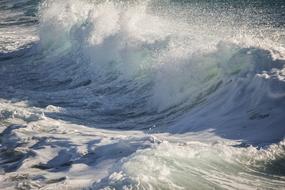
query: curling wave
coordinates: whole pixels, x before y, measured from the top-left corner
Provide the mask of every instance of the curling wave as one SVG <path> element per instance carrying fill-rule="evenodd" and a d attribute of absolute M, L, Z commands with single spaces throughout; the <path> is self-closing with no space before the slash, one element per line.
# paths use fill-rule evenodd
<path fill-rule="evenodd" d="M 3 155 L 0 163 L 8 180 L 24 187 L 23 180 L 28 182 L 30 187 L 53 187 L 69 178 L 50 179 L 50 172 L 57 172 L 77 179 L 76 172 L 81 171 L 84 179 L 80 186 L 96 189 L 128 188 L 133 189 L 178 189 L 199 187 L 207 189 L 213 186 L 219 188 L 276 188 L 284 186 L 284 161 L 285 83 L 285 66 L 284 27 L 282 23 L 276 27 L 273 20 L 267 20 L 267 24 L 263 24 L 265 18 L 260 18 L 262 8 L 249 5 L 247 11 L 224 4 L 219 7 L 205 3 L 184 3 L 173 1 L 97 1 L 77 0 L 73 1 L 53 0 L 41 1 L 37 12 L 38 2 L 27 1 L 19 5 L 7 1 L 0 11 L 6 11 L 0 38 L 0 103 L 1 107 L 0 122 L 3 127 L 1 141 Z M 27 169 L 33 171 L 41 170 L 43 178 L 10 176 L 9 172 L 20 172 Z M 90 176 L 95 171 L 100 171 L 93 180 Z M 42 152 L 49 154 L 53 159 L 43 157 Z M 146 161 L 145 167 L 152 168 L 147 170 L 139 165 Z M 15 28 L 19 28 L 19 33 L 11 35 Z M 9 153 L 14 156 L 16 160 L 10 160 Z M 251 181 L 263 181 L 254 185 Z M 26 38 L 22 39 L 22 33 L 27 34 Z M 67 167 L 72 171 L 62 172 Z M 249 167 L 253 163 L 257 163 L 256 167 Z M 277 165 L 281 169 L 276 173 Z M 234 180 L 236 173 L 239 178 Z"/>

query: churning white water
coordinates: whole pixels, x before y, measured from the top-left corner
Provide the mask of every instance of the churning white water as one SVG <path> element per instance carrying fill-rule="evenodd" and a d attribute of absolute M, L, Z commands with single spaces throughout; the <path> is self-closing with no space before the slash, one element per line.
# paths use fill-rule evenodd
<path fill-rule="evenodd" d="M 280 1 L 270 3 L 255 1 L 250 3 L 225 1 L 212 2 L 156 0 L 143 1 L 47 0 L 43 1 L 27 0 L 10 1 L 2 0 L 0 6 L 0 173 L 0 189 L 7 189 L 278 189 L 285 188 L 285 147 L 284 143 L 285 125 L 285 33 L 283 20 L 285 4 Z"/>

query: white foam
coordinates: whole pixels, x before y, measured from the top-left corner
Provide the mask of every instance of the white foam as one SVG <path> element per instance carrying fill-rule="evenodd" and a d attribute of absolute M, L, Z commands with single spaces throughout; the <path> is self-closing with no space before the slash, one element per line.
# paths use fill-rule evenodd
<path fill-rule="evenodd" d="M 231 189 L 282 188 L 284 184 L 284 166 L 278 162 L 284 160 L 284 62 L 283 44 L 265 36 L 256 36 L 254 29 L 237 26 L 228 25 L 210 14 L 189 20 L 179 17 L 195 14 L 202 9 L 188 8 L 189 13 L 179 9 L 174 16 L 166 10 L 168 6 L 153 10 L 153 1 L 128 3 L 108 1 L 104 2 L 51 0 L 44 1 L 40 9 L 39 46 L 35 53 L 40 53 L 39 57 L 31 55 L 32 63 L 36 62 L 34 72 L 40 75 L 40 83 L 49 84 L 40 88 L 15 82 L 15 86 L 2 93 L 6 97 L 12 95 L 16 97 L 30 96 L 28 101 L 0 99 L 1 146 L 4 162 L 1 166 L 0 188 L 7 188 L 78 189 L 83 188 L 104 189 L 171 189 L 220 188 Z M 116 111 L 131 117 L 118 121 L 114 126 L 122 128 L 131 126 L 135 129 L 141 123 L 153 126 L 150 131 L 122 131 L 98 129 L 112 124 L 100 124 L 96 122 L 84 125 L 74 124 L 73 116 L 85 118 L 91 113 L 72 107 L 79 104 L 85 108 L 95 104 L 95 114 L 89 117 L 110 116 Z M 4 41 L 11 37 L 13 42 L 11 50 L 19 48 L 16 43 L 22 44 L 21 33 L 28 34 L 31 30 L 21 30 L 14 36 L 8 32 L 17 30 L 12 27 L 5 31 Z M 22 56 L 11 61 L 11 70 L 1 67 L 1 71 L 14 73 Z M 279 142 L 266 149 L 259 149 L 249 145 L 264 145 Z M 76 87 L 76 82 L 85 80 L 92 85 Z M 23 43 L 31 42 L 38 37 L 31 33 Z M 43 100 L 44 108 L 30 106 L 39 103 Z M 141 117 L 132 117 L 133 112 L 146 114 Z M 160 127 L 156 122 L 168 123 L 165 128 Z M 69 114 L 71 119 L 61 118 L 61 114 Z M 59 104 L 64 100 L 61 106 L 44 104 L 52 102 Z M 274 31 L 281 36 L 285 31 Z M 133 109 L 137 104 L 142 105 L 137 109 Z M 71 81 L 70 86 L 62 85 Z M 175 114 L 180 110 L 179 119 Z M 108 83 L 110 77 L 116 78 Z"/>

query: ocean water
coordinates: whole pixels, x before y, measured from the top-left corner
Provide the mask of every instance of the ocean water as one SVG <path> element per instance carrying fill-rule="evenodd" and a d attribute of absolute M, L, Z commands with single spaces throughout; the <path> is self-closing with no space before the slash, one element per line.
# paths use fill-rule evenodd
<path fill-rule="evenodd" d="M 169 0 L 125 1 L 113 0 L 0 0 L 0 189 L 113 189 L 117 190 L 164 189 L 285 189 L 285 1 L 245 0 L 232 1 L 228 0 L 191 0 L 187 1 Z"/>

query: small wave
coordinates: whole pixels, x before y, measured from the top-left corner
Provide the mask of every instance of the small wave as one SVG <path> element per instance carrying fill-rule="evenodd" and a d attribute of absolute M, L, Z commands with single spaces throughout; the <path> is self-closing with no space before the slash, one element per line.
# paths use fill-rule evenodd
<path fill-rule="evenodd" d="M 192 141 L 185 143 L 173 143 L 164 141 L 152 148 L 141 150 L 129 157 L 124 159 L 115 167 L 115 171 L 98 183 L 94 184 L 93 189 L 155 189 L 159 188 L 170 189 L 209 189 L 213 188 L 222 189 L 251 189 L 253 184 L 255 188 L 267 188 L 278 189 L 283 187 L 285 182 L 284 175 L 284 165 L 281 164 L 284 159 L 284 141 L 271 146 L 266 150 L 258 150 L 253 147 L 241 148 L 237 149 L 230 146 L 225 142 L 218 142 L 209 144 Z M 268 172 L 270 169 L 273 173 Z"/>

